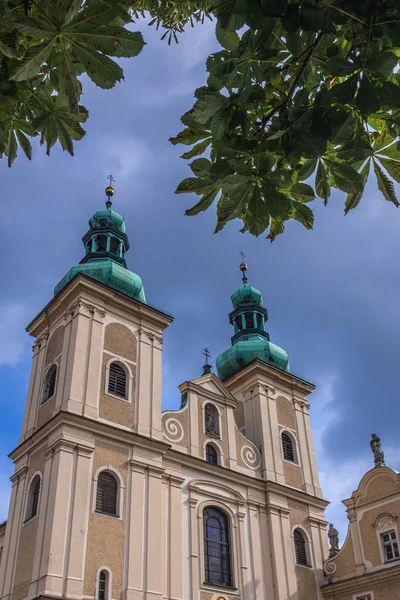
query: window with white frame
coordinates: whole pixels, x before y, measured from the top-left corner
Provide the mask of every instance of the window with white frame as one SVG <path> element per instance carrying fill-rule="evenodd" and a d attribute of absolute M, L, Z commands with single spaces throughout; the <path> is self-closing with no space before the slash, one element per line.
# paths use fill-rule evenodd
<path fill-rule="evenodd" d="M 308 541 L 305 536 L 304 532 L 298 528 L 293 531 L 293 536 L 295 555 L 296 564 L 299 565 L 309 567 L 311 566 L 311 562 L 309 554 Z"/>
<path fill-rule="evenodd" d="M 283 456 L 284 460 L 298 464 L 296 452 L 295 442 L 291 434 L 285 431 L 281 435 L 281 439 Z"/>
<path fill-rule="evenodd" d="M 107 390 L 109 394 L 115 395 L 122 399 L 128 399 L 128 380 L 125 368 L 118 362 L 116 361 L 111 363 L 109 367 L 108 386 Z"/>
<path fill-rule="evenodd" d="M 57 375 L 57 364 L 51 365 L 46 374 L 43 387 L 43 392 L 41 404 L 43 404 L 47 401 L 54 396 L 56 387 Z"/>
<path fill-rule="evenodd" d="M 110 575 L 107 569 L 101 569 L 98 574 L 97 589 L 97 600 L 110 600 Z"/>
<path fill-rule="evenodd" d="M 27 499 L 25 514 L 25 522 L 30 520 L 37 516 L 39 504 L 40 492 L 41 483 L 41 479 L 39 474 L 35 475 L 30 484 L 28 492 Z"/>
<path fill-rule="evenodd" d="M 118 503 L 119 484 L 114 474 L 106 470 L 99 472 L 97 481 L 96 498 L 96 503 L 95 508 L 96 512 L 113 516 L 119 516 Z"/>
<path fill-rule="evenodd" d="M 385 562 L 387 562 L 398 559 L 400 557 L 396 535 L 395 531 L 393 530 L 381 534 L 381 539 L 383 550 Z"/>
<path fill-rule="evenodd" d="M 357 595 L 356 600 L 372 600 L 372 596 L 369 594 L 365 594 L 367 595 L 358 596 Z"/>

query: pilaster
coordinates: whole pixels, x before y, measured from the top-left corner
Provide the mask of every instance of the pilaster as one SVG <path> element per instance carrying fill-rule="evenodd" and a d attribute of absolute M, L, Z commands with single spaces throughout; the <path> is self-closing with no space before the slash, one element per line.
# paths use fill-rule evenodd
<path fill-rule="evenodd" d="M 161 562 L 162 556 L 160 540 L 161 522 L 162 516 L 161 497 L 162 475 L 164 470 L 149 465 L 148 470 L 147 518 L 147 524 L 146 531 L 147 535 L 146 554 L 146 576 L 144 600 L 158 600 L 163 596 L 162 583 L 162 566 Z"/>
<path fill-rule="evenodd" d="M 139 381 L 139 389 L 138 393 L 136 429 L 141 435 L 150 436 L 151 428 L 152 405 L 153 389 L 153 380 L 152 376 L 153 362 L 152 341 L 149 332 L 144 331 L 142 327 L 140 331 L 139 342 L 139 359 L 138 363 Z"/>
<path fill-rule="evenodd" d="M 3 600 L 10 600 L 12 593 L 16 562 L 19 538 L 23 517 L 27 469 L 26 464 L 16 471 L 11 478 L 12 486 L 11 500 L 7 524 L 4 552 L 4 556 L 0 572 L 0 598 Z"/>
<path fill-rule="evenodd" d="M 86 382 L 84 400 L 84 406 L 83 415 L 97 419 L 99 415 L 99 405 L 98 407 L 100 373 L 102 361 L 103 334 L 104 324 L 106 313 L 94 306 L 89 306 L 90 318 L 90 338 L 88 343 L 87 366 Z"/>
<path fill-rule="evenodd" d="M 28 409 L 27 428 L 25 435 L 25 439 L 31 435 L 35 428 L 37 420 L 37 415 L 40 405 L 42 397 L 42 385 L 43 373 L 48 337 L 48 333 L 47 333 L 37 340 L 37 344 L 39 348 L 39 352 L 37 358 L 35 373 L 31 396 L 27 403 L 29 407 Z"/>
<path fill-rule="evenodd" d="M 126 600 L 143 600 L 144 592 L 144 583 L 143 579 L 144 567 L 144 558 L 143 551 L 144 547 L 145 497 L 145 475 L 146 469 L 145 465 L 130 460 L 130 480 L 128 520 L 127 526 L 128 530 L 128 540 L 127 559 L 126 563 L 127 567 L 127 577 Z"/>

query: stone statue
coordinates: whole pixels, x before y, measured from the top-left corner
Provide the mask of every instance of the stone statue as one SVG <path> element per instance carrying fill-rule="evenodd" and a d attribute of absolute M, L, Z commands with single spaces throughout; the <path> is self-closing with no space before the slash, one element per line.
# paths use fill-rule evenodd
<path fill-rule="evenodd" d="M 378 467 L 385 466 L 384 459 L 384 453 L 381 448 L 380 438 L 375 434 L 372 434 L 372 437 L 370 443 L 371 449 L 374 455 L 374 459 L 375 467 Z"/>
<path fill-rule="evenodd" d="M 205 433 L 218 436 L 219 434 L 219 429 L 218 416 L 216 408 L 211 404 L 206 404 L 205 409 Z"/>
<path fill-rule="evenodd" d="M 332 523 L 330 523 L 329 526 L 328 532 L 329 544 L 330 542 L 329 558 L 331 558 L 336 555 L 339 551 L 339 533 L 334 527 Z"/>

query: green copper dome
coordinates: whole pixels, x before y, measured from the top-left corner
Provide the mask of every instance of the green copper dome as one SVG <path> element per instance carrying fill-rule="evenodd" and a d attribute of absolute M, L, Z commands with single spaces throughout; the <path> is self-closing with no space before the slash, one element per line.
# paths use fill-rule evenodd
<path fill-rule="evenodd" d="M 123 233 L 126 233 L 126 228 L 125 224 L 124 219 L 121 215 L 110 209 L 105 210 L 99 210 L 90 218 L 88 223 L 90 228 L 95 229 L 100 229 L 106 227 L 112 227 Z"/>
<path fill-rule="evenodd" d="M 273 365 L 285 371 L 289 371 L 289 359 L 286 351 L 271 342 L 265 328 L 265 324 L 268 319 L 268 312 L 262 305 L 262 297 L 260 292 L 256 289 L 248 286 L 246 274 L 247 265 L 242 262 L 241 269 L 243 273 L 243 286 L 234 292 L 231 298 L 234 310 L 229 314 L 230 322 L 234 328 L 234 334 L 231 340 L 232 346 L 217 357 L 216 364 L 218 375 L 221 380 L 227 379 L 253 361 L 257 359 Z"/>
<path fill-rule="evenodd" d="M 234 308 L 246 304 L 251 304 L 262 305 L 262 296 L 260 291 L 252 287 L 248 287 L 247 285 L 241 287 L 232 294 L 231 299 Z"/>
<path fill-rule="evenodd" d="M 97 211 L 89 221 L 89 230 L 82 239 L 86 252 L 84 258 L 77 264 L 71 267 L 67 273 L 55 287 L 54 294 L 57 295 L 79 272 L 113 289 L 145 303 L 146 301 L 142 280 L 138 275 L 128 270 L 125 259 L 125 253 L 129 248 L 129 244 L 124 219 L 121 215 L 111 209 L 111 202 L 110 198 L 115 191 L 110 186 L 105 190 L 108 198 L 106 205 L 108 209 Z"/>

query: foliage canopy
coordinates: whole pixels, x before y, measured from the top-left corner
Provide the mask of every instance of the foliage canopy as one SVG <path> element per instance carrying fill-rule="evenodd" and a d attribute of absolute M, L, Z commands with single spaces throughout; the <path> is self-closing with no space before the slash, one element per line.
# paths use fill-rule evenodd
<path fill-rule="evenodd" d="M 195 105 L 182 118 L 184 129 L 170 141 L 190 147 L 182 156 L 189 161 L 193 175 L 178 184 L 177 193 L 194 192 L 200 199 L 186 214 L 194 216 L 217 202 L 217 232 L 231 219 L 241 218 L 244 230 L 258 236 L 266 230 L 271 241 L 284 230 L 285 221 L 294 218 L 310 230 L 314 217 L 309 203 L 319 196 L 326 204 L 334 187 L 346 193 L 345 213 L 358 206 L 371 171 L 384 198 L 399 207 L 393 181 L 400 182 L 400 75 L 398 68 L 400 56 L 400 6 L 397 0 L 119 0 L 0 0 L 0 151 L 12 165 L 19 147 L 31 159 L 31 137 L 39 135 L 48 152 L 58 140 L 63 149 L 73 154 L 73 142 L 83 138 L 87 110 L 79 104 L 82 88 L 80 76 L 85 73 L 99 87 L 110 88 L 123 78 L 123 71 L 114 58 L 137 56 L 145 45 L 141 33 L 132 30 L 132 24 L 150 13 L 152 25 L 164 29 L 163 37 L 176 41 L 186 25 L 211 17 L 216 21 L 216 36 L 221 49 L 207 58 L 208 84 L 195 91 Z"/>

